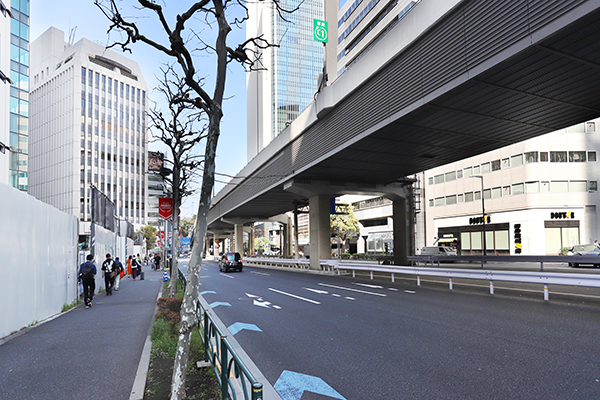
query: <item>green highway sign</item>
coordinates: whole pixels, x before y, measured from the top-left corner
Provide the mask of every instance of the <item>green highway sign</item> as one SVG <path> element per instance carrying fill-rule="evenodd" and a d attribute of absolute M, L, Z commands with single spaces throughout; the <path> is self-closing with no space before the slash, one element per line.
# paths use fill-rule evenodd
<path fill-rule="evenodd" d="M 314 27 L 313 32 L 314 40 L 326 43 L 328 42 L 328 23 L 329 22 L 316 19 L 314 19 Z"/>

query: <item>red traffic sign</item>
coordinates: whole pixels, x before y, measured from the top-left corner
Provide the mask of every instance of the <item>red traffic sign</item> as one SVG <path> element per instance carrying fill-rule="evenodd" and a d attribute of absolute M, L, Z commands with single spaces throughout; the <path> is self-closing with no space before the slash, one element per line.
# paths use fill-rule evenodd
<path fill-rule="evenodd" d="M 159 216 L 164 219 L 167 220 L 171 218 L 173 213 L 173 199 L 168 197 L 160 197 L 159 200 Z"/>
<path fill-rule="evenodd" d="M 164 231 L 160 231 L 158 232 L 158 236 L 160 239 L 164 239 L 165 234 Z"/>

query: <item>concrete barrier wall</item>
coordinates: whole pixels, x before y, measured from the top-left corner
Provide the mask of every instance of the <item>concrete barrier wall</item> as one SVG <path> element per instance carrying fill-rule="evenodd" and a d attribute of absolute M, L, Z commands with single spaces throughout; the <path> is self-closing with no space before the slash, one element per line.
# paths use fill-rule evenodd
<path fill-rule="evenodd" d="M 78 268 L 78 219 L 74 216 L 65 213 L 7 185 L 0 183 L 0 272 L 2 288 L 0 292 L 0 338 L 59 313 L 65 304 L 70 304 L 78 298 L 77 272 Z"/>

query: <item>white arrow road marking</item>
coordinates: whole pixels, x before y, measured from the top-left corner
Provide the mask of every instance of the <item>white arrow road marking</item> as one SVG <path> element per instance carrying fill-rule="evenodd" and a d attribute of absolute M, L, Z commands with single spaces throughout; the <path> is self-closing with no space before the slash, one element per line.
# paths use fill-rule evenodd
<path fill-rule="evenodd" d="M 345 290 L 362 293 L 377 296 L 383 297 L 387 297 L 387 295 L 385 294 L 378 293 L 365 291 L 356 289 L 343 287 L 332 285 L 322 283 L 318 283 L 318 285 L 329 287 L 337 289 Z"/>
<path fill-rule="evenodd" d="M 374 285 L 359 283 L 353 283 L 353 284 L 370 288 L 380 289 L 384 287 L 378 285 Z"/>
<path fill-rule="evenodd" d="M 251 273 L 260 275 L 269 276 L 271 275 L 267 273 L 258 272 L 254 271 L 250 271 Z"/>
<path fill-rule="evenodd" d="M 266 308 L 271 308 L 268 306 L 272 303 L 265 301 L 260 301 L 255 299 L 253 302 L 253 305 Z"/>
<path fill-rule="evenodd" d="M 271 288 L 267 289 L 269 290 L 278 293 L 295 298 L 305 301 L 315 304 L 321 304 L 320 302 L 305 298 L 299 296 L 284 292 Z"/>
<path fill-rule="evenodd" d="M 412 294 L 416 294 L 416 291 L 408 290 L 403 291 L 406 293 Z"/>
<path fill-rule="evenodd" d="M 315 293 L 322 294 L 328 294 L 328 292 L 327 291 L 319 290 L 310 288 L 306 288 L 306 287 L 303 289 L 311 291 Z"/>
<path fill-rule="evenodd" d="M 253 298 L 260 298 L 260 296 L 254 295 L 247 293 L 245 293 L 248 297 Z"/>

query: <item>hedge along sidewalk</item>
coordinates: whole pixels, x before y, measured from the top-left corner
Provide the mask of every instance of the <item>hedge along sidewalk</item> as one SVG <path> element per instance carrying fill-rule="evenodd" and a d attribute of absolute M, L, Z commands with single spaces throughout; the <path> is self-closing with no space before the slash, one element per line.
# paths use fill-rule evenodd
<path fill-rule="evenodd" d="M 178 292 L 174 298 L 168 298 L 168 283 L 165 283 L 163 291 L 165 297 L 157 299 L 157 309 L 151 334 L 152 346 L 144 396 L 145 400 L 161 400 L 167 398 L 170 393 L 174 358 L 178 342 L 178 334 L 180 319 L 180 312 L 183 290 L 178 283 Z M 221 398 L 219 385 L 212 368 L 196 369 L 196 362 L 204 360 L 204 348 L 200 334 L 194 328 L 190 350 L 186 378 L 186 393 L 189 398 L 211 400 Z"/>

